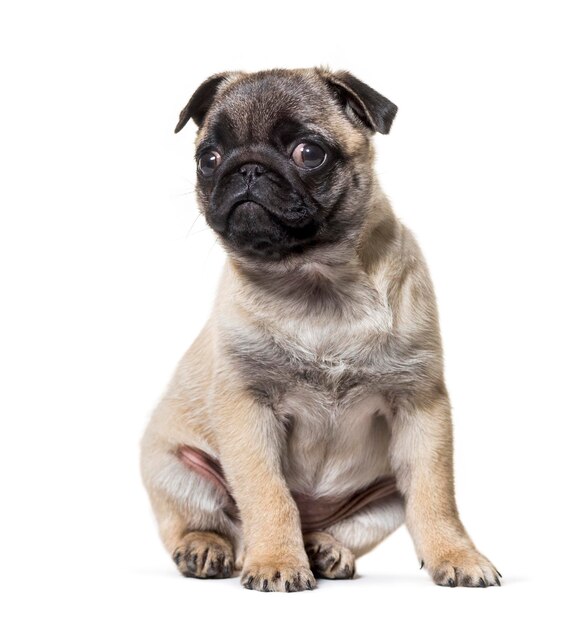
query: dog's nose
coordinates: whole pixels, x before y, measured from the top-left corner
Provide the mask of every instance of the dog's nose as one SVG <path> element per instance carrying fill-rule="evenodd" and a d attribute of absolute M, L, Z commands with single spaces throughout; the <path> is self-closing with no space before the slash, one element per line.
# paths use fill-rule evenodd
<path fill-rule="evenodd" d="M 255 163 L 247 163 L 240 166 L 239 170 L 240 174 L 250 182 L 255 178 L 260 176 L 265 173 L 265 169 L 262 165 Z"/>

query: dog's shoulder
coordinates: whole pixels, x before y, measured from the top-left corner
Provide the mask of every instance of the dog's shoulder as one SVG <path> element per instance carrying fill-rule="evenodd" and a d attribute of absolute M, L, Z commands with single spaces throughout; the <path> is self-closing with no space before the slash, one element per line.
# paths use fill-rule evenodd
<path fill-rule="evenodd" d="M 399 253 L 391 256 L 387 263 L 391 267 L 392 277 L 387 281 L 388 297 L 394 316 L 394 328 L 396 335 L 403 337 L 409 337 L 414 344 L 432 347 L 440 351 L 440 339 L 438 317 L 434 288 L 426 261 L 416 239 L 410 230 L 402 225 L 399 243 Z"/>

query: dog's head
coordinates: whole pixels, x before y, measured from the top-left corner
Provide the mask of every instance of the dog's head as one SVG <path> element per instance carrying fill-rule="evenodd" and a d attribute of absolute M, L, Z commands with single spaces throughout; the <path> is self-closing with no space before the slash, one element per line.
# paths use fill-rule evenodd
<path fill-rule="evenodd" d="M 199 127 L 196 144 L 197 190 L 200 206 L 209 225 L 217 232 L 228 251 L 242 257 L 277 260 L 301 253 L 312 246 L 357 236 L 363 223 L 371 192 L 373 154 L 370 139 L 375 132 L 388 133 L 397 109 L 393 103 L 347 72 L 332 73 L 324 68 L 301 70 L 273 70 L 254 73 L 223 73 L 212 76 L 197 89 L 181 113 L 175 132 L 180 131 L 191 118 Z"/>

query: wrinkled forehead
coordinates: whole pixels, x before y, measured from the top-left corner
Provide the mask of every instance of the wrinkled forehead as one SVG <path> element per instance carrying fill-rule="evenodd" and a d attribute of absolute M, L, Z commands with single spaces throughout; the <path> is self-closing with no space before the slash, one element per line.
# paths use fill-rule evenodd
<path fill-rule="evenodd" d="M 218 95 L 208 114 L 200 139 L 212 137 L 222 144 L 233 146 L 248 145 L 254 143 L 272 143 L 276 136 L 284 143 L 311 133 L 318 135 L 331 144 L 351 152 L 362 140 L 331 95 L 326 86 L 318 77 L 298 75 L 258 75 L 251 77 L 245 77 L 227 85 Z"/>

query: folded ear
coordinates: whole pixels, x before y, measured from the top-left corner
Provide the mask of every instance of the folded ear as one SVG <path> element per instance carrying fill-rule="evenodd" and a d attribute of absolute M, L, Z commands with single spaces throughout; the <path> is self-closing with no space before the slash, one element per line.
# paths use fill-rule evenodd
<path fill-rule="evenodd" d="M 185 126 L 189 119 L 193 119 L 197 126 L 201 125 L 208 111 L 212 104 L 220 85 L 240 73 L 236 72 L 223 72 L 210 77 L 201 84 L 194 93 L 185 107 L 180 113 L 179 120 L 174 132 L 177 133 Z"/>
<path fill-rule="evenodd" d="M 347 71 L 331 72 L 325 70 L 322 74 L 336 98 L 339 100 L 349 118 L 355 121 L 355 117 L 371 130 L 385 134 L 389 133 L 390 128 L 398 109 L 396 105 L 382 95 Z"/>

